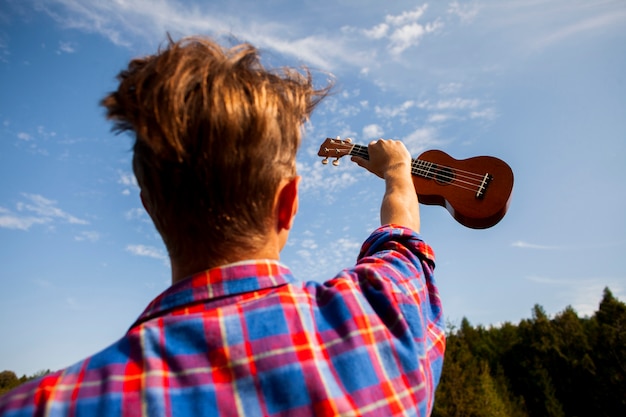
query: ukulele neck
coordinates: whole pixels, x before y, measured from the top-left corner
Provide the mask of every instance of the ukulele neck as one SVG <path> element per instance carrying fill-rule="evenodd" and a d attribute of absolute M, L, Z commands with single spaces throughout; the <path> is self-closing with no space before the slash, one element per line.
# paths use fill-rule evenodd
<path fill-rule="evenodd" d="M 441 174 L 439 171 L 441 170 L 437 165 L 431 162 L 426 161 L 415 158 L 411 160 L 411 171 L 413 175 L 419 176 L 425 178 L 437 178 L 437 174 Z M 366 146 L 355 144 L 349 152 L 349 155 L 357 156 L 367 160 L 369 160 L 368 146 Z"/>
<path fill-rule="evenodd" d="M 455 170 L 450 167 L 442 166 L 432 162 L 415 158 L 411 160 L 411 173 L 416 176 L 428 179 L 434 180 L 443 185 L 453 182 L 456 175 Z M 485 173 L 476 188 L 475 193 L 475 198 L 482 199 L 492 177 L 489 173 Z M 349 154 L 360 157 L 369 161 L 368 147 L 356 144 L 350 149 Z"/>

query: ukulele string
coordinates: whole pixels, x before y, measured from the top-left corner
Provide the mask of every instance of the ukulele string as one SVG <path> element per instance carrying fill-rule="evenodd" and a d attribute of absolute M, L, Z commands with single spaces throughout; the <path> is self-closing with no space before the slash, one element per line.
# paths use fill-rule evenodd
<path fill-rule="evenodd" d="M 448 182 L 452 185 L 469 190 L 473 192 L 480 188 L 484 179 L 484 176 L 471 172 L 462 170 L 458 170 L 450 167 L 437 165 L 433 173 L 432 169 L 431 171 L 432 165 L 427 168 L 415 166 L 412 167 L 412 173 L 425 178 L 433 178 L 441 180 L 441 182 Z M 457 173 L 464 173 L 458 176 Z M 463 186 L 462 184 L 469 186 L 467 187 Z M 418 161 L 414 159 L 414 163 Z"/>
<path fill-rule="evenodd" d="M 429 176 L 424 174 L 431 172 L 431 167 L 436 166 L 436 172 L 432 173 L 432 176 L 442 180 L 450 182 L 450 184 L 459 188 L 474 192 L 481 187 L 484 176 L 480 174 L 469 171 L 458 169 L 454 169 L 450 167 L 436 164 L 426 161 L 422 161 L 418 159 L 412 159 L 411 169 L 412 173 L 425 178 L 429 178 Z M 368 159 L 369 155 L 368 151 L 363 147 L 355 145 L 349 153 L 353 155 Z M 430 165 L 427 167 L 417 165 L 425 163 Z M 461 175 L 455 175 L 456 172 Z"/>

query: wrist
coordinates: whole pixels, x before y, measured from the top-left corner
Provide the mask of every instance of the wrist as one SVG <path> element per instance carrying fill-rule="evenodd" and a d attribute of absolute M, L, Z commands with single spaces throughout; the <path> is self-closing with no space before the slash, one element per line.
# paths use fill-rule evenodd
<path fill-rule="evenodd" d="M 410 178 L 411 174 L 410 167 L 410 163 L 401 162 L 397 162 L 387 167 L 382 176 L 385 180 L 389 179 L 406 178 L 406 177 Z"/>

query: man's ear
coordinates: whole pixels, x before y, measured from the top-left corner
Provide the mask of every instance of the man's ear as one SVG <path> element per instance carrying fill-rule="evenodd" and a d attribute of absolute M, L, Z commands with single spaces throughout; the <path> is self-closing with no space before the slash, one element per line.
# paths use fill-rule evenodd
<path fill-rule="evenodd" d="M 280 233 L 281 230 L 290 230 L 292 227 L 294 219 L 298 209 L 298 188 L 301 177 L 297 176 L 280 184 L 276 201 L 277 218 L 277 229 Z"/>

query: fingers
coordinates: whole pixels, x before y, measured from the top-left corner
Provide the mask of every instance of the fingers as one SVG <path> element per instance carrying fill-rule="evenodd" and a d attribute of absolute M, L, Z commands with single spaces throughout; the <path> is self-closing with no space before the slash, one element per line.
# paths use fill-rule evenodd
<path fill-rule="evenodd" d="M 356 156 L 352 156 L 350 161 L 354 162 L 361 167 L 379 176 L 381 176 L 371 168 L 371 164 L 369 160 Z"/>
<path fill-rule="evenodd" d="M 369 159 L 367 160 L 360 158 L 353 158 L 352 160 L 362 167 L 384 179 L 386 173 L 391 169 L 399 167 L 410 167 L 411 156 L 405 146 L 401 141 L 389 139 L 379 139 L 369 142 L 368 149 Z"/>
<path fill-rule="evenodd" d="M 370 142 L 368 149 L 370 160 L 397 161 L 405 159 L 410 159 L 410 155 L 403 142 L 398 140 L 386 139 L 381 139 Z"/>

